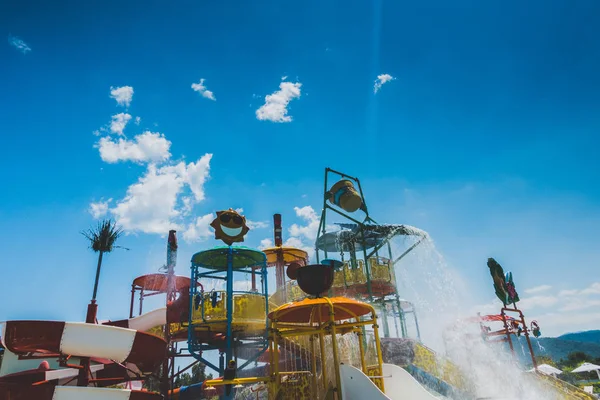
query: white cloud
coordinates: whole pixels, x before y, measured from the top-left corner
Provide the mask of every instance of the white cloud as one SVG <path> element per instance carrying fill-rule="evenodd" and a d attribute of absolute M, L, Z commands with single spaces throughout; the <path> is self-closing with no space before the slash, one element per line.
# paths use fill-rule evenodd
<path fill-rule="evenodd" d="M 282 76 L 281 79 L 283 81 L 284 81 L 288 78 L 287 74 L 286 76 Z"/>
<path fill-rule="evenodd" d="M 106 200 L 108 201 L 91 202 L 88 210 L 94 219 L 96 219 L 101 218 L 107 214 L 109 207 L 109 203 L 113 200 L 111 199 Z"/>
<path fill-rule="evenodd" d="M 594 294 L 600 294 L 600 282 L 596 282 L 592 284 L 587 288 L 581 291 L 581 294 L 587 295 Z"/>
<path fill-rule="evenodd" d="M 113 115 L 111 119 L 110 128 L 111 133 L 120 135 L 124 135 L 124 130 L 128 122 L 131 120 L 132 116 L 127 113 L 118 113 L 120 114 Z"/>
<path fill-rule="evenodd" d="M 193 90 L 198 92 L 204 97 L 211 100 L 216 101 L 216 99 L 213 92 L 207 89 L 205 85 L 204 84 L 205 78 L 201 78 L 199 83 L 194 83 L 190 86 Z"/>
<path fill-rule="evenodd" d="M 275 246 L 274 245 L 273 240 L 268 238 L 267 238 L 260 240 L 260 244 L 258 248 L 261 250 Z"/>
<path fill-rule="evenodd" d="M 552 286 L 548 285 L 542 285 L 538 286 L 524 290 L 525 293 L 530 294 L 538 293 L 546 291 L 552 288 Z"/>
<path fill-rule="evenodd" d="M 195 162 L 188 163 L 182 162 L 157 168 L 154 164 L 150 164 L 144 176 L 140 177 L 137 183 L 131 185 L 128 189 L 125 197 L 109 210 L 126 230 L 148 233 L 164 234 L 170 229 L 184 229 L 185 225 L 181 219 L 183 215 L 182 211 L 186 206 L 181 198 L 185 196 L 185 189 L 189 190 L 193 196 L 192 202 L 199 202 L 205 198 L 204 185 L 209 176 L 210 161 L 213 154 L 206 154 Z M 197 219 L 194 225 L 195 232 L 188 226 L 188 238 L 200 237 L 203 233 Z"/>
<path fill-rule="evenodd" d="M 17 37 L 11 36 L 9 36 L 8 39 L 9 44 L 24 54 L 26 54 L 31 51 L 31 49 L 27 43 L 26 43 L 21 39 Z"/>
<path fill-rule="evenodd" d="M 122 200 L 118 201 L 116 206 L 109 211 L 116 216 L 119 223 L 128 231 L 140 231 L 146 233 L 152 233 L 163 234 L 170 229 L 180 229 L 179 225 L 173 221 L 179 214 L 177 208 L 177 198 L 183 187 L 183 182 L 173 170 L 168 167 L 158 169 L 151 163 L 145 175 L 140 178 L 138 182 L 129 186 L 126 196 Z"/>
<path fill-rule="evenodd" d="M 171 142 L 165 138 L 163 134 L 147 131 L 139 135 L 136 135 L 133 140 L 128 140 L 120 137 L 117 142 L 108 137 L 101 138 L 95 147 L 99 149 L 100 155 L 102 160 L 108 163 L 116 163 L 120 161 L 147 162 L 160 162 L 169 159 L 171 155 L 169 151 Z"/>
<path fill-rule="evenodd" d="M 292 237 L 303 237 L 310 240 L 314 241 L 316 238 L 320 220 L 319 217 L 311 206 L 306 206 L 302 207 L 294 207 L 297 216 L 304 220 L 307 224 L 305 225 L 292 224 L 290 228 L 289 227 L 289 232 Z"/>
<path fill-rule="evenodd" d="M 265 104 L 256 110 L 256 118 L 259 120 L 266 120 L 279 123 L 290 122 L 292 121 L 292 117 L 288 115 L 287 107 L 290 101 L 301 96 L 301 88 L 302 84 L 298 82 L 294 83 L 288 82 L 280 82 L 279 88 L 281 89 L 265 97 Z"/>
<path fill-rule="evenodd" d="M 135 123 L 136 125 L 140 125 L 141 119 L 141 117 L 137 116 L 135 119 Z"/>
<path fill-rule="evenodd" d="M 579 290 L 575 289 L 571 289 L 567 290 L 562 290 L 559 292 L 559 296 L 562 297 L 566 297 L 573 296 L 579 293 Z"/>
<path fill-rule="evenodd" d="M 374 88 L 374 93 L 376 94 L 381 88 L 384 84 L 391 81 L 397 79 L 395 78 L 389 74 L 380 74 L 382 75 L 378 75 L 376 81 L 375 79 Z"/>
<path fill-rule="evenodd" d="M 559 296 L 564 297 L 582 296 L 595 295 L 600 294 L 600 282 L 595 282 L 586 288 L 582 289 L 576 289 L 562 290 L 559 292 Z"/>
<path fill-rule="evenodd" d="M 255 230 L 256 229 L 263 229 L 269 227 L 269 223 L 264 221 L 255 221 L 247 220 L 247 226 L 251 229 Z"/>
<path fill-rule="evenodd" d="M 188 225 L 187 229 L 183 232 L 183 237 L 186 242 L 195 242 L 205 240 L 209 238 L 214 234 L 210 227 L 210 223 L 214 220 L 215 216 L 211 213 L 197 218 L 196 221 Z"/>
<path fill-rule="evenodd" d="M 212 158 L 212 154 L 206 154 L 197 161 L 187 164 L 180 162 L 176 167 L 183 180 L 189 187 L 193 195 L 196 202 L 199 202 L 205 199 L 205 193 L 204 186 L 209 177 L 210 167 L 210 162 Z"/>
<path fill-rule="evenodd" d="M 518 304 L 520 308 L 525 309 L 531 309 L 539 307 L 543 308 L 550 307 L 558 303 L 559 299 L 554 296 L 547 296 L 537 295 L 539 296 L 534 296 L 522 299 Z"/>
<path fill-rule="evenodd" d="M 563 306 L 558 309 L 563 312 L 580 310 L 593 307 L 600 307 L 600 300 L 595 300 L 579 298 L 574 298 L 567 301 Z"/>
<path fill-rule="evenodd" d="M 311 206 L 306 206 L 302 207 L 294 207 L 296 215 L 306 223 L 303 225 L 295 223 L 290 226 L 288 230 L 290 237 L 282 243 L 286 246 L 295 247 L 306 251 L 311 258 L 314 254 L 314 242 L 317 236 L 318 226 L 319 228 L 320 218 Z M 272 247 L 274 242 L 268 238 L 261 241 L 261 248 Z"/>
<path fill-rule="evenodd" d="M 134 92 L 133 88 L 130 86 L 124 86 L 120 87 L 111 87 L 110 97 L 116 100 L 118 105 L 128 107 L 130 106 Z"/>

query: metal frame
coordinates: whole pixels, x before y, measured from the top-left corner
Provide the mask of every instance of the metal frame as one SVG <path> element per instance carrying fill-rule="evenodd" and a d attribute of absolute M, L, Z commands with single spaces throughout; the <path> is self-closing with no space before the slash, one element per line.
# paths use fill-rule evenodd
<path fill-rule="evenodd" d="M 253 362 L 268 349 L 268 315 L 269 309 L 268 298 L 267 271 L 266 254 L 262 262 L 240 268 L 233 268 L 233 262 L 237 248 L 230 246 L 227 250 L 227 265 L 224 265 L 222 270 L 209 269 L 200 264 L 192 263 L 191 270 L 191 279 L 194 283 L 201 278 L 226 279 L 226 342 L 224 350 L 221 346 L 214 346 L 197 341 L 195 328 L 201 326 L 209 326 L 212 322 L 204 320 L 204 308 L 202 304 L 202 322 L 193 322 L 194 302 L 194 297 L 201 294 L 195 285 L 190 285 L 190 297 L 188 327 L 188 351 L 192 356 L 223 376 L 225 368 L 225 361 L 233 359 L 234 354 L 234 342 L 232 321 L 233 311 L 233 295 L 241 293 L 257 295 L 257 292 L 233 291 L 234 273 L 248 273 L 261 276 L 262 285 L 260 294 L 264 295 L 265 303 L 265 331 L 263 337 L 258 340 L 258 345 L 262 345 L 259 351 L 242 365 L 237 367 L 239 371 Z M 202 352 L 209 350 L 219 350 L 220 354 L 219 367 L 215 366 L 202 357 Z M 200 273 L 199 269 L 208 269 Z M 243 249 L 243 251 L 251 251 L 251 249 Z M 255 340 L 251 345 L 257 345 Z M 202 297 L 202 303 L 204 302 L 204 297 Z"/>
<path fill-rule="evenodd" d="M 319 238 L 327 233 L 327 211 L 330 210 L 342 217 L 357 224 L 359 229 L 361 239 L 364 244 L 365 240 L 365 234 L 364 230 L 365 226 L 379 224 L 370 215 L 360 180 L 357 178 L 329 168 L 325 168 L 323 200 L 323 206 L 315 244 L 316 263 L 320 263 L 320 251 L 324 252 L 324 258 L 328 258 L 328 251 L 318 249 L 317 242 Z M 421 238 L 396 258 L 393 257 L 390 242 L 391 237 L 385 240 L 374 248 L 368 253 L 364 245 L 362 251 L 365 262 L 365 273 L 367 282 L 368 300 L 372 303 L 380 303 L 382 306 L 383 325 L 384 335 L 389 337 L 389 329 L 387 319 L 388 314 L 385 305 L 389 303 L 395 304 L 398 310 L 398 314 L 393 312 L 394 322 L 396 324 L 396 315 L 400 320 L 402 337 L 407 337 L 408 335 L 404 313 L 400 303 L 397 281 L 394 273 L 393 278 L 394 293 L 387 296 L 376 298 L 373 295 L 371 279 L 371 267 L 368 261 L 370 258 L 379 256 L 379 252 L 387 243 L 387 249 L 388 257 L 391 263 L 390 268 L 394 268 L 396 264 L 415 248 L 424 241 L 426 237 Z M 346 179 L 353 181 L 362 199 L 363 204 L 360 210 L 364 212 L 365 216 L 362 222 L 341 209 L 329 204 L 329 197 L 327 194 L 329 190 L 329 174 L 337 175 L 339 178 Z M 418 339 L 420 342 L 420 334 L 416 312 L 413 307 L 412 312 L 415 318 Z M 350 256 L 351 262 L 355 262 L 356 256 L 356 250 L 350 252 Z"/>

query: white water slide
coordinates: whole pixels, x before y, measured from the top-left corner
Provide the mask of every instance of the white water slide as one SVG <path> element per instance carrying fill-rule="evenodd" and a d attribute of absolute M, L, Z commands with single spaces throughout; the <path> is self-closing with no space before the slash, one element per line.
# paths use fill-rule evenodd
<path fill-rule="evenodd" d="M 434 400 L 439 400 L 439 398 L 433 395 L 422 386 L 409 372 L 398 366 L 391 364 L 384 364 L 382 369 L 385 389 L 385 395 L 371 380 L 371 379 L 360 370 L 354 367 L 346 365 L 341 365 L 340 370 L 342 389 L 342 400 Z"/>

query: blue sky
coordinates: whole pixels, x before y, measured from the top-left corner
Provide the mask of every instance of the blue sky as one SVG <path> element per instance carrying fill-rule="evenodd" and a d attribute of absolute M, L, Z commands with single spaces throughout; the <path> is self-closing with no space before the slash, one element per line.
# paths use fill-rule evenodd
<path fill-rule="evenodd" d="M 323 170 L 327 166 L 361 177 L 374 216 L 383 222 L 412 224 L 428 231 L 450 267 L 466 282 L 473 307 L 486 311 L 494 297 L 485 260 L 492 255 L 514 274 L 527 314 L 538 319 L 547 335 L 599 327 L 600 284 L 597 246 L 600 205 L 598 140 L 600 96 L 599 4 L 591 0 L 576 1 L 491 2 L 459 1 L 388 2 L 274 2 L 218 4 L 145 2 L 4 2 L 0 7 L 0 32 L 8 39 L 0 47 L 0 122 L 2 137 L 0 216 L 3 282 L 0 319 L 31 318 L 82 319 L 92 290 L 95 259 L 79 232 L 94 223 L 90 204 L 120 220 L 130 233 L 120 243 L 132 250 L 115 252 L 106 259 L 99 292 L 101 318 L 125 317 L 131 280 L 163 265 L 166 229 L 177 226 L 181 240 L 178 271 L 187 275 L 189 258 L 196 251 L 214 245 L 206 226 L 210 213 L 223 208 L 242 208 L 254 226 L 245 243 L 254 247 L 271 236 L 271 215 L 280 211 L 295 243 L 310 246 L 316 222 L 310 208 L 320 212 Z M 387 81 L 374 93 L 377 79 Z"/>

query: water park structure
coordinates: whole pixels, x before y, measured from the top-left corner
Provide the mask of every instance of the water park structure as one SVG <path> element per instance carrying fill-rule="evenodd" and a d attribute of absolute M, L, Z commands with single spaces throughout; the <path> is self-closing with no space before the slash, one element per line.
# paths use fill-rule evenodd
<path fill-rule="evenodd" d="M 178 243 L 175 230 L 168 233 L 166 266 L 162 272 L 133 277 L 128 317 L 121 320 L 74 322 L 26 320 L 3 322 L 1 336 L 4 353 L 0 371 L 0 400 L 22 400 L 127 399 L 138 400 L 219 398 L 224 399 L 355 399 L 430 400 L 442 398 L 475 399 L 467 380 L 458 367 L 421 343 L 419 325 L 415 305 L 400 296 L 394 267 L 428 237 L 425 232 L 407 225 L 379 224 L 371 217 L 359 179 L 327 168 L 325 174 L 323 206 L 315 248 L 316 262 L 312 264 L 306 250 L 284 245 L 281 214 L 274 214 L 274 246 L 260 250 L 240 245 L 249 230 L 244 216 L 231 209 L 218 211 L 212 224 L 216 238 L 226 244 L 194 253 L 191 259 L 189 276 L 176 275 Z M 214 371 L 219 377 L 185 387 L 174 388 L 175 377 L 200 362 Z M 391 241 L 398 236 L 412 240 L 401 254 L 394 256 Z M 146 311 L 147 299 L 164 297 L 164 306 Z M 576 394 L 560 389 L 564 399 L 586 398 Z M 250 281 L 249 290 L 240 290 L 235 282 Z M 152 378 L 160 383 L 155 391 L 146 387 Z M 217 287 L 208 289 L 207 282 L 223 282 Z M 413 316 L 412 332 L 407 321 L 407 315 Z M 182 369 L 175 368 L 185 360 L 190 362 Z M 503 316 L 505 326 L 515 320 Z M 342 222 L 328 223 L 335 217 L 342 218 Z M 330 187 L 329 180 L 332 175 L 338 177 Z M 509 291 L 505 281 L 500 287 Z M 268 278 L 275 274 L 274 285 Z M 389 324 L 395 325 L 395 337 Z"/>

